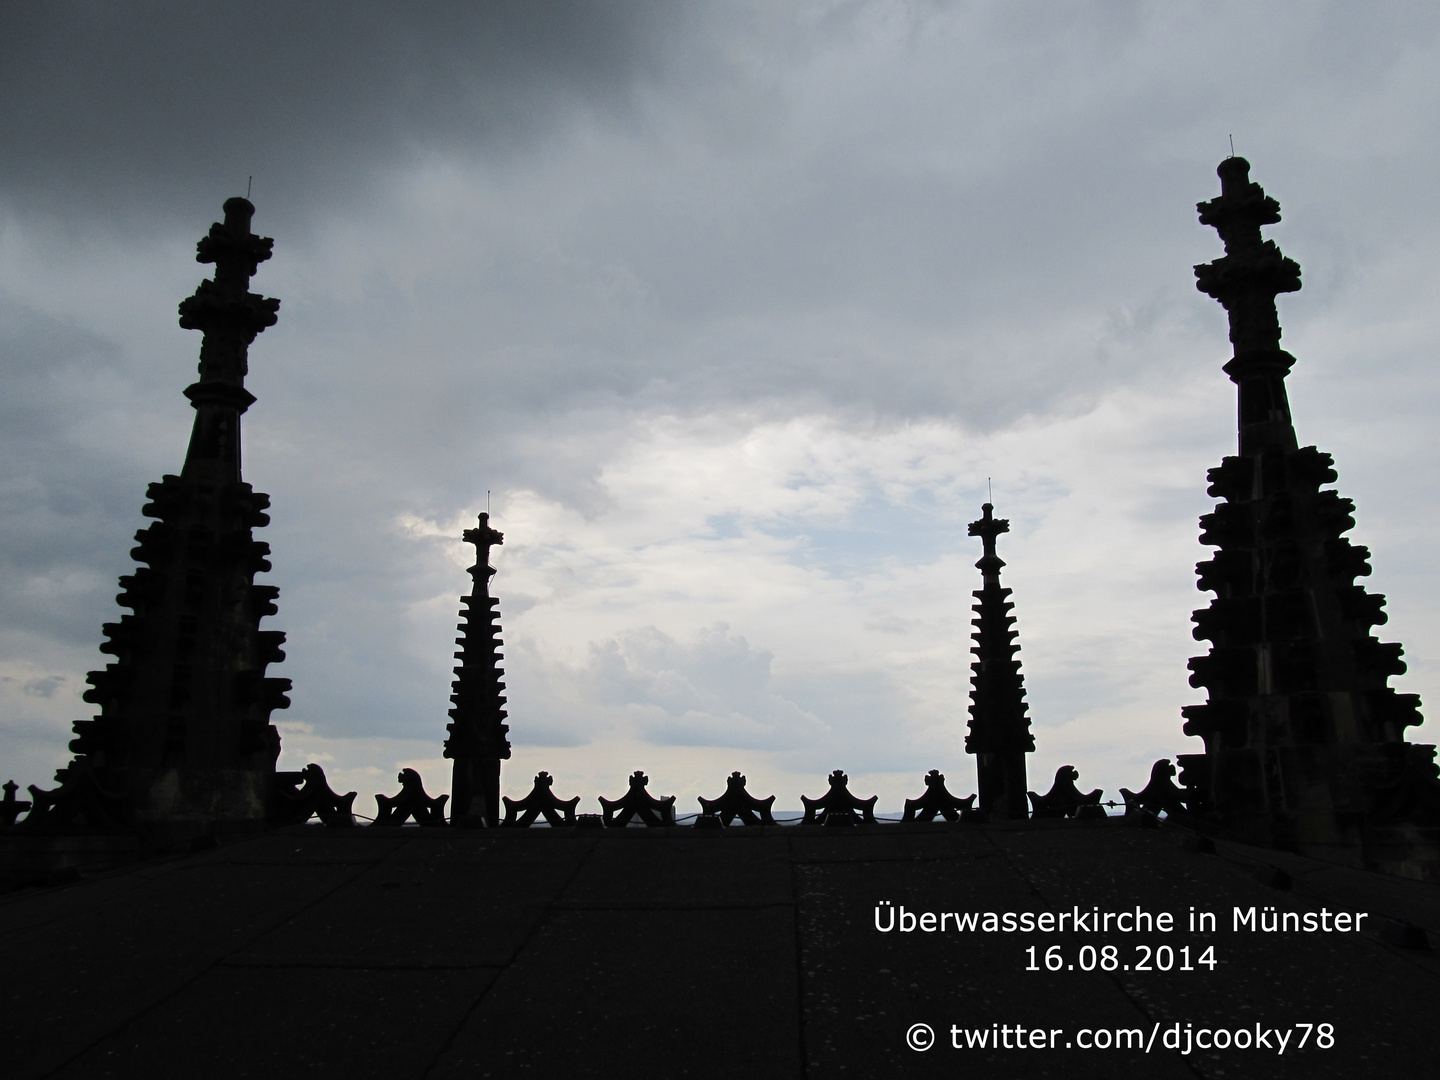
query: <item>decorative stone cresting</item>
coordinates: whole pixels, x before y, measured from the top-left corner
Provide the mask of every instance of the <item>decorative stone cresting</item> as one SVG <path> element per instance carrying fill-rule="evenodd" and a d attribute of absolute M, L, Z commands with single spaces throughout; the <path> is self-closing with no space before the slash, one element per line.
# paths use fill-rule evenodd
<path fill-rule="evenodd" d="M 832 826 L 857 825 L 856 814 L 858 810 L 865 823 L 875 823 L 874 806 L 879 796 L 874 795 L 864 800 L 859 799 L 848 790 L 848 776 L 841 770 L 837 769 L 829 775 L 829 789 L 824 796 L 817 799 L 800 796 L 806 811 L 801 824 L 818 824 Z"/>
<path fill-rule="evenodd" d="M 1131 816 L 1143 812 L 1157 815 L 1163 812 L 1170 817 L 1184 815 L 1186 808 L 1184 804 L 1185 793 L 1172 781 L 1177 771 L 1170 759 L 1160 759 L 1153 764 L 1148 784 L 1138 793 L 1123 787 L 1119 788 L 1126 807 L 1126 815 Z"/>
<path fill-rule="evenodd" d="M 353 804 L 358 792 L 352 791 L 342 796 L 331 790 L 322 766 L 312 762 L 298 772 L 276 772 L 275 810 L 274 823 L 278 825 L 292 825 L 305 824 L 314 815 L 325 825 L 333 828 L 354 827 Z"/>
<path fill-rule="evenodd" d="M 420 775 L 413 769 L 403 768 L 397 778 L 401 785 L 400 794 L 390 797 L 377 793 L 378 814 L 373 824 L 377 826 L 398 826 L 413 818 L 417 825 L 429 827 L 445 825 L 444 807 L 450 796 L 442 795 L 432 798 L 425 792 Z"/>
<path fill-rule="evenodd" d="M 750 795 L 746 789 L 746 777 L 738 771 L 733 771 L 727 779 L 727 790 L 719 799 L 698 798 L 704 815 L 716 815 L 721 825 L 729 825 L 738 817 L 742 824 L 747 826 L 776 824 L 771 813 L 776 796 L 772 795 L 762 800 Z"/>
<path fill-rule="evenodd" d="M 637 815 L 645 825 L 652 827 L 675 825 L 674 795 L 656 799 L 647 792 L 648 778 L 641 770 L 637 770 L 629 777 L 629 790 L 620 800 L 611 800 L 599 796 L 603 812 L 603 824 L 607 827 L 624 827 Z"/>
<path fill-rule="evenodd" d="M 553 827 L 572 826 L 576 825 L 576 810 L 581 797 L 577 795 L 568 800 L 560 800 L 552 791 L 553 779 L 548 772 L 542 771 L 535 776 L 532 791 L 520 801 L 503 796 L 505 814 L 502 825 L 508 827 L 527 828 L 543 815 L 547 823 Z"/>
<path fill-rule="evenodd" d="M 1063 765 L 1057 770 L 1050 790 L 1044 796 L 1029 791 L 1029 799 L 1032 805 L 1034 818 L 1097 817 L 1106 817 L 1101 801 L 1104 789 L 1096 789 L 1088 793 L 1081 793 L 1076 786 L 1079 774 L 1077 769 L 1070 765 Z"/>
<path fill-rule="evenodd" d="M 18 786 L 13 780 L 9 780 L 3 785 L 4 797 L 0 802 L 0 829 L 7 829 L 14 826 L 19 815 L 29 810 L 32 804 L 28 801 L 15 799 Z"/>
<path fill-rule="evenodd" d="M 81 757 L 56 774 L 63 779 L 59 788 L 47 791 L 32 785 L 27 786 L 31 797 L 31 810 L 17 828 L 30 832 L 50 832 L 79 829 L 110 833 L 129 833 L 135 830 L 135 816 L 132 802 L 125 792 L 108 786 L 91 760 Z"/>
<path fill-rule="evenodd" d="M 945 782 L 945 776 L 933 768 L 923 779 L 927 790 L 919 799 L 906 799 L 902 821 L 931 821 L 939 814 L 949 821 L 958 821 L 964 812 L 972 810 L 977 795 L 959 798 L 948 792 Z"/>

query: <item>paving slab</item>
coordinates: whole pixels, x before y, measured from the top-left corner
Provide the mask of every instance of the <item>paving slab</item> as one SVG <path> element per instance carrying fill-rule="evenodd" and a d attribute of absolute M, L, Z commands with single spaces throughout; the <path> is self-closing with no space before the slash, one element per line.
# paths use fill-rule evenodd
<path fill-rule="evenodd" d="M 350 829 L 323 829 L 297 827 L 250 838 L 193 856 L 192 861 L 202 863 L 301 865 L 375 863 L 387 858 L 406 844 L 410 830 L 395 829 L 373 830 L 361 827 Z"/>
<path fill-rule="evenodd" d="M 787 1080 L 803 1075 L 796 985 L 794 916 L 789 906 L 704 910 L 558 911 L 489 990 L 475 1013 L 428 1076 L 436 1080 L 473 1080 L 478 1077 L 545 1076 L 581 1080 L 634 1076 L 675 1078 L 726 1077 Z"/>
<path fill-rule="evenodd" d="M 235 1078 L 352 1077 L 420 1078 L 444 1043 L 496 975 L 496 970 L 368 971 L 291 968 L 280 971 L 222 965 L 205 973 L 178 993 L 139 1016 L 118 1033 L 103 1039 L 50 1075 L 67 1080 L 183 1076 L 220 1080 Z"/>
<path fill-rule="evenodd" d="M 65 885 L 0 895 L 0 958 L 7 980 L 0 1006 L 0 1060 L 8 1077 L 139 1075 L 417 1077 L 527 1076 L 786 1077 L 1283 1077 L 1428 1076 L 1433 1072 L 1440 962 L 1434 951 L 1405 948 L 1370 927 L 1347 933 L 1236 930 L 1234 910 L 1277 917 L 1364 910 L 1440 929 L 1440 887 L 1226 843 L 1203 855 L 1177 829 L 1144 829 L 1117 820 L 972 826 L 942 823 L 823 828 L 562 830 L 288 829 L 180 858 L 155 859 Z M 983 916 L 1068 914 L 1070 925 L 1047 932 L 985 928 Z M 1174 917 L 1172 928 L 1125 929 L 1112 917 L 1135 909 Z M 1269 1046 L 1195 1047 L 1215 1029 L 1253 1043 L 1258 1024 Z M 1259 879 L 1256 866 L 1280 866 L 1291 876 L 1288 890 Z M 1188 926 L 1191 910 L 1215 913 L 1216 925 Z M 1166 1044 L 1189 1033 L 1188 1054 Z"/>
<path fill-rule="evenodd" d="M 189 865 L 181 862 L 170 869 L 161 882 L 118 903 L 91 906 L 69 900 L 73 910 L 66 917 L 4 937 L 3 962 L 7 977 L 0 998 L 0 1059 L 13 1064 L 14 1075 L 41 1075 L 156 1002 L 165 999 L 226 956 L 330 894 L 356 872 L 351 866 L 230 866 L 225 864 Z M 95 882 L 84 882 L 42 894 L 93 893 Z"/>
<path fill-rule="evenodd" d="M 503 967 L 536 927 L 589 850 L 588 844 L 548 845 L 544 858 L 496 859 L 496 847 L 477 843 L 471 859 L 457 858 L 455 848 L 418 840 L 412 849 L 365 867 L 320 904 L 253 941 L 235 958 L 240 962 L 275 966 L 295 961 L 314 966 L 410 967 Z"/>
<path fill-rule="evenodd" d="M 122 906 L 165 888 L 161 874 L 132 871 L 124 873 L 101 875 L 86 883 L 86 888 L 26 888 L 0 895 L 0 949 L 5 949 L 7 940 L 13 936 L 24 936 L 44 925 L 98 910 Z"/>
<path fill-rule="evenodd" d="M 1066 839 L 1052 831 L 995 831 L 993 838 L 1053 909 L 1170 911 L 1177 929 L 1167 934 L 1096 930 L 1085 939 L 1097 948 L 1113 947 L 1120 966 L 1109 975 L 1145 1013 L 1148 1021 L 1167 1029 L 1217 1027 L 1233 1032 L 1291 1031 L 1294 1043 L 1317 1035 L 1300 1025 L 1334 1024 L 1337 1042 L 1329 1050 L 1313 1045 L 1260 1064 L 1261 1052 L 1216 1051 L 1191 1054 L 1189 1064 L 1201 1076 L 1233 1075 L 1235 1068 L 1263 1067 L 1266 1076 L 1362 1076 L 1381 1059 L 1420 1075 L 1433 1065 L 1433 1051 L 1414 1035 L 1434 1022 L 1437 979 L 1409 956 L 1381 944 L 1361 920 L 1358 931 L 1339 933 L 1237 929 L 1236 913 L 1256 912 L 1258 926 L 1266 914 L 1366 911 L 1370 904 L 1350 908 L 1261 883 L 1248 863 L 1183 850 L 1169 831 L 1114 828 L 1080 830 Z M 1215 930 L 1189 930 L 1192 910 L 1215 914 Z M 1214 967 L 1198 963 L 1213 946 Z M 1163 945 L 1172 950 L 1164 956 L 1170 970 L 1161 970 Z M 1193 970 L 1183 971 L 1186 947 Z M 1382 878 L 1372 884 L 1383 889 L 1390 883 Z"/>
<path fill-rule="evenodd" d="M 852 1076 L 952 1077 L 963 1074 L 1015 1077 L 1112 1076 L 1119 1070 L 1143 1066 L 1148 1077 L 1191 1076 L 1182 1064 L 1163 1056 L 1147 1060 L 1141 1051 L 1088 1053 L 1072 1046 L 1082 1027 L 1130 1030 L 1150 1027 L 1142 1010 L 1103 972 L 1026 971 L 1025 946 L 1039 941 L 1002 933 L 966 932 L 926 929 L 920 918 L 927 913 L 1039 912 L 1048 907 L 1033 885 L 983 836 L 967 831 L 906 846 L 928 858 L 896 858 L 869 844 L 866 849 L 884 857 L 846 861 L 836 852 L 826 861 L 797 865 L 807 1061 L 809 1077 Z M 1073 957 L 1085 940 L 1077 934 L 1045 935 L 1044 946 L 1059 944 Z M 955 847 L 950 859 L 941 856 L 946 843 Z"/>
<path fill-rule="evenodd" d="M 1431 883 L 1327 863 L 1296 854 L 1221 841 L 1217 846 L 1219 854 L 1243 866 L 1274 866 L 1290 874 L 1295 892 L 1322 898 L 1354 908 L 1369 908 L 1378 914 L 1425 928 L 1432 942 L 1440 946 L 1440 904 L 1435 903 L 1436 887 Z"/>
<path fill-rule="evenodd" d="M 989 830 L 973 826 L 946 823 L 864 825 L 851 828 L 799 827 L 789 830 L 796 861 L 813 862 L 837 861 L 852 862 L 923 861 L 929 859 L 952 859 L 958 851 L 990 856 L 996 852 L 988 837 Z"/>
<path fill-rule="evenodd" d="M 631 842 L 621 839 L 600 843 L 563 895 L 561 907 L 710 907 L 788 904 L 792 901 L 790 851 L 786 838 L 779 835 L 760 836 L 726 835 L 726 831 L 676 830 L 678 834 L 663 842 Z"/>

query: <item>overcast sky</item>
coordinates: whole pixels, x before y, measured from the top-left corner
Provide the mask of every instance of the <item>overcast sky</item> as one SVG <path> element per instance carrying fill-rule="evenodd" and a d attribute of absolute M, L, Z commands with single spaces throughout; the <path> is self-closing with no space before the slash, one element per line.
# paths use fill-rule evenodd
<path fill-rule="evenodd" d="M 504 786 L 516 798 L 547 768 L 561 796 L 618 796 L 637 767 L 688 813 L 737 767 L 784 808 L 821 794 L 834 767 L 892 811 L 938 767 L 958 794 L 974 791 L 974 762 L 963 753 L 978 541 L 965 534 L 993 482 L 1036 739 L 1031 788 L 1073 762 L 1085 787 L 1142 786 L 1153 759 L 1202 749 L 1181 733 L 1180 706 L 1205 699 L 1187 683 L 1196 560 L 1207 470 L 1236 444 L 1224 310 L 1195 290 L 1192 266 L 1222 254 L 1193 205 L 1218 193 L 1215 167 L 1234 143 L 1285 215 L 1268 233 L 1304 268 L 1304 290 L 1280 299 L 1299 439 L 1332 453 L 1391 617 L 1380 636 L 1404 643 L 1410 672 L 1391 684 L 1440 707 L 1440 433 L 1440 186 L 1440 10 L 1432 4 L 777 2 L 187 3 L 0 4 L 0 737 L 0 774 L 49 787 L 93 668 L 150 480 L 180 469 L 193 412 L 179 391 L 193 379 L 200 335 L 178 329 L 176 306 L 206 274 L 193 245 L 253 176 L 254 229 L 276 243 L 251 288 L 282 300 L 279 322 L 251 347 L 244 477 L 272 497 L 273 582 L 294 705 L 280 714 L 283 768 L 318 760 L 366 814 L 402 764 L 419 768 L 431 793 L 450 788 L 442 757 L 456 616 L 472 551 L 458 539 L 491 498 L 515 753 Z"/>

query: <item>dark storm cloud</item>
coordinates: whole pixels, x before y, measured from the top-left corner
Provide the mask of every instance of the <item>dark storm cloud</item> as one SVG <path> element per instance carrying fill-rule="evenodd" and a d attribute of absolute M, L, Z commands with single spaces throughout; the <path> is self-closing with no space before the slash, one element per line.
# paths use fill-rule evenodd
<path fill-rule="evenodd" d="M 626 0 L 498 0 L 412 4 L 377 2 L 144 2 L 117 4 L 98 2 L 6 3 L 0 16 L 0 117 L 0 182 L 9 198 L 73 212 L 115 213 L 117 201 L 190 206 L 218 183 L 232 187 L 250 174 L 267 194 L 283 189 L 291 202 L 341 198 L 371 181 L 377 160 L 423 154 L 437 146 L 526 144 L 570 108 L 620 114 L 635 83 L 653 75 L 670 56 L 671 29 L 687 20 L 688 5 Z"/>
<path fill-rule="evenodd" d="M 0 449 L 5 471 L 0 484 L 0 629 L 18 628 L 77 644 L 93 641 L 96 618 L 112 618 L 114 578 L 109 571 L 139 516 L 135 500 L 143 486 L 129 456 L 108 454 L 78 435 L 104 411 L 103 398 L 118 388 L 99 379 L 114 361 L 116 346 L 93 334 L 0 297 Z"/>

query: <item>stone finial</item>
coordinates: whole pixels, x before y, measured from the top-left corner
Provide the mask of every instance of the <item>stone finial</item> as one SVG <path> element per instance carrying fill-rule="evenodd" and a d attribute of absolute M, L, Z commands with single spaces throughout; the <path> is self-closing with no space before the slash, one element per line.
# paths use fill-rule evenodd
<path fill-rule="evenodd" d="M 1194 267 L 1198 290 L 1220 301 L 1229 315 L 1231 339 L 1237 358 L 1249 354 L 1272 354 L 1278 352 L 1281 333 L 1274 299 L 1280 293 L 1298 291 L 1302 284 L 1299 264 L 1283 255 L 1276 243 L 1262 239 L 1260 227 L 1281 221 L 1279 202 L 1265 194 L 1260 185 L 1249 180 L 1249 162 L 1233 156 L 1223 161 L 1217 170 L 1223 188 L 1220 197 L 1196 205 L 1201 223 L 1215 227 L 1225 246 L 1226 256 Z"/>
<path fill-rule="evenodd" d="M 976 566 L 986 573 L 997 573 L 1005 564 L 996 555 L 996 536 L 1010 531 L 1009 519 L 997 519 L 992 516 L 993 504 L 987 502 L 982 505 L 982 517 L 968 524 L 968 535 L 981 537 L 983 545 L 983 556 Z"/>

